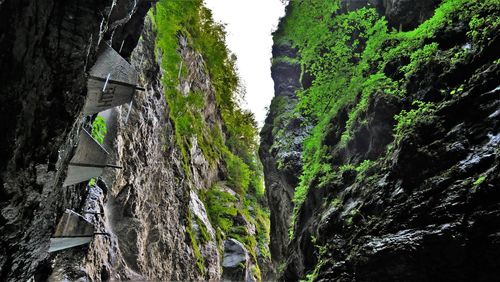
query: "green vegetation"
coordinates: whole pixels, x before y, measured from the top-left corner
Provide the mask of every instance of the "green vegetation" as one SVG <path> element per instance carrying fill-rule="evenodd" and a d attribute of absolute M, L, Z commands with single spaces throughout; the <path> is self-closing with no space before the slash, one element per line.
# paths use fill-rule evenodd
<path fill-rule="evenodd" d="M 269 221 L 270 214 L 268 210 L 261 208 L 254 203 L 254 210 L 250 213 L 254 215 L 256 227 L 256 236 L 257 246 L 259 250 L 261 256 L 265 259 L 270 260 L 271 256 L 268 246 L 270 241 L 270 219 Z"/>
<path fill-rule="evenodd" d="M 277 96 L 272 99 L 269 110 L 274 114 L 273 123 L 272 124 L 266 124 L 263 129 L 264 132 L 271 130 L 273 138 L 273 144 L 270 150 L 276 152 L 276 157 L 275 155 L 278 170 L 287 170 L 291 168 L 287 166 L 294 165 L 285 159 L 289 156 L 289 153 L 295 150 L 293 147 L 296 142 L 294 134 L 292 134 L 287 130 L 291 123 L 295 123 L 300 117 L 297 111 L 294 111 L 294 106 L 297 102 L 290 99 L 292 98 L 285 96 Z"/>
<path fill-rule="evenodd" d="M 251 273 L 252 273 L 254 277 L 261 277 L 261 272 L 258 266 L 254 265 L 251 268 Z"/>
<path fill-rule="evenodd" d="M 284 63 L 292 65 L 296 65 L 300 64 L 300 60 L 297 58 L 292 58 L 284 56 L 280 57 L 277 57 L 272 59 L 272 63 L 273 65 L 279 63 Z"/>
<path fill-rule="evenodd" d="M 92 123 L 92 126 L 91 135 L 99 144 L 103 144 L 107 131 L 107 126 L 104 118 L 100 116 L 96 116 L 96 117 Z M 97 179 L 95 178 L 91 178 L 93 179 L 90 179 L 87 185 L 91 187 L 95 186 L 97 181 Z"/>
<path fill-rule="evenodd" d="M 324 263 L 325 262 L 321 261 L 315 265 L 315 267 L 311 273 L 306 274 L 306 279 L 302 280 L 299 281 L 301 282 L 311 282 L 316 281 L 317 278 L 319 273 L 319 269 L 321 268 Z"/>
<path fill-rule="evenodd" d="M 336 208 L 340 208 L 342 205 L 342 200 L 339 198 L 334 198 L 336 199 L 332 200 L 330 204 L 332 204 L 330 205 Z"/>
<path fill-rule="evenodd" d="M 259 197 L 254 194 L 247 194 L 245 198 L 241 198 L 240 194 L 233 194 L 229 188 L 224 188 L 219 185 L 215 185 L 208 190 L 202 195 L 202 199 L 205 203 L 211 222 L 216 230 L 218 240 L 222 243 L 222 239 L 233 238 L 243 243 L 255 261 L 257 260 L 256 248 L 258 248 L 263 258 L 271 258 L 267 246 L 269 242 L 269 215 L 268 211 L 264 210 L 258 202 Z M 245 225 L 237 225 L 242 222 L 236 218 L 241 217 L 247 222 L 255 226 L 256 230 L 255 234 L 250 234 Z"/>
<path fill-rule="evenodd" d="M 194 231 L 192 228 L 192 214 L 189 212 L 187 217 L 188 221 L 186 227 L 186 232 L 188 237 L 189 237 L 196 261 L 196 264 L 199 270 L 202 275 L 205 275 L 206 271 L 205 266 L 205 261 L 200 251 L 198 240 Z M 200 229 L 201 229 L 201 228 L 203 224 L 199 225 Z"/>
<path fill-rule="evenodd" d="M 464 0 L 445 0 L 436 10 L 434 16 L 413 30 L 407 31 L 400 31 L 390 28 L 384 18 L 379 16 L 374 8 L 364 8 L 342 14 L 338 12 L 340 1 L 291 0 L 287 16 L 282 22 L 274 37 L 275 43 L 292 46 L 299 50 L 302 70 L 308 73 L 314 78 L 310 87 L 298 92 L 299 102 L 295 111 L 304 117 L 309 125 L 315 126 L 303 144 L 303 172 L 294 196 L 295 209 L 292 217 L 291 230 L 298 211 L 312 186 L 320 188 L 335 180 L 338 174 L 346 170 L 356 170 L 358 177 L 364 177 L 365 172 L 375 164 L 377 160 L 348 164 L 333 164 L 331 160 L 332 151 L 347 146 L 359 125 L 365 123 L 365 115 L 370 99 L 374 95 L 403 97 L 411 103 L 415 98 L 408 95 L 407 87 L 415 76 L 421 75 L 429 64 L 434 63 L 446 69 L 451 69 L 468 58 L 469 50 L 485 44 L 500 26 L 499 9 L 499 0 L 472 1 Z M 414 101 L 411 109 L 404 110 L 395 117 L 394 135 L 397 142 L 417 124 L 431 121 L 436 107 L 430 102 Z M 467 24 L 467 45 L 446 49 L 442 48 L 436 38 L 437 32 L 460 21 Z M 327 146 L 324 141 L 332 122 L 342 108 L 349 108 L 348 117 L 339 144 Z M 456 85 L 451 85 L 440 92 L 455 95 L 463 91 L 458 80 Z M 293 237 L 293 229 L 289 234 Z"/>
<path fill-rule="evenodd" d="M 349 171 L 355 171 L 356 167 L 354 165 L 350 164 L 345 164 L 347 165 L 343 165 L 339 167 L 339 171 L 342 173 Z"/>
<path fill-rule="evenodd" d="M 486 180 L 486 176 L 484 175 L 479 176 L 475 181 L 474 180 L 473 186 L 478 186 L 484 182 Z"/>
<path fill-rule="evenodd" d="M 226 233 L 232 228 L 233 224 L 233 219 L 237 214 L 238 210 L 236 206 L 237 198 L 227 191 L 222 190 L 219 186 L 214 186 L 206 192 L 203 201 L 205 202 L 208 213 L 212 224 L 218 228 L 217 232 L 222 232 Z"/>
<path fill-rule="evenodd" d="M 402 96 L 402 91 L 398 87 L 398 83 L 387 77 L 384 73 L 379 72 L 369 76 L 366 81 L 362 83 L 361 97 L 358 102 L 353 109 L 349 112 L 348 119 L 346 123 L 346 129 L 342 135 L 341 140 L 341 144 L 345 146 L 352 136 L 355 122 L 358 120 L 360 115 L 365 112 L 368 106 L 368 101 L 371 95 L 378 91 L 381 93 L 391 95 L 397 95 Z"/>
<path fill-rule="evenodd" d="M 204 155 L 212 165 L 223 159 L 229 159 L 234 163 L 238 157 L 255 171 L 257 166 L 257 162 L 255 153 L 257 128 L 253 116 L 250 112 L 244 111 L 238 105 L 239 96 L 238 79 L 235 69 L 235 57 L 230 55 L 225 44 L 225 32 L 223 26 L 214 22 L 210 10 L 204 7 L 201 0 L 197 0 L 185 2 L 163 0 L 157 4 L 152 16 L 158 33 L 157 45 L 161 51 L 162 61 L 162 66 L 164 70 L 163 83 L 165 87 L 165 96 L 170 109 L 169 115 L 175 129 L 175 139 L 182 152 L 185 173 L 189 174 L 188 162 L 189 158 L 188 153 L 191 147 L 193 138 L 195 138 Z M 214 92 L 216 103 L 226 127 L 224 133 L 217 125 L 209 124 L 203 119 L 203 112 L 208 93 L 203 93 L 193 89 L 188 93 L 182 93 L 178 87 L 180 80 L 188 74 L 189 70 L 178 51 L 179 37 L 187 38 L 189 44 L 194 50 L 202 55 Z M 243 182 L 240 189 L 247 185 Z M 227 136 L 225 142 L 223 136 Z"/>
<path fill-rule="evenodd" d="M 208 242 L 210 240 L 210 236 L 208 232 L 207 228 L 203 222 L 197 217 L 196 216 L 196 221 L 197 225 L 199 228 L 201 237 L 200 239 L 202 243 Z"/>
<path fill-rule="evenodd" d="M 92 124 L 92 130 L 91 134 L 94 139 L 100 144 L 103 144 L 107 131 L 107 126 L 105 121 L 103 117 L 99 116 L 97 116 L 94 120 Z"/>
<path fill-rule="evenodd" d="M 314 245 L 316 251 L 318 255 L 318 261 L 315 266 L 314 269 L 310 273 L 306 274 L 306 279 L 302 280 L 299 281 L 302 282 L 311 282 L 316 281 L 317 277 L 318 277 L 320 268 L 324 265 L 326 264 L 327 260 L 323 258 L 325 256 L 328 249 L 327 246 L 322 246 L 317 244 L 317 239 L 313 236 L 311 236 L 311 241 Z"/>
<path fill-rule="evenodd" d="M 224 176 L 223 182 L 201 192 L 200 198 L 204 203 L 221 249 L 224 238 L 234 238 L 243 243 L 252 255 L 252 259 L 257 262 L 256 250 L 258 247 L 262 256 L 269 257 L 267 247 L 269 240 L 269 215 L 261 206 L 264 192 L 262 166 L 257 155 L 258 142 L 257 137 L 257 125 L 251 112 L 243 110 L 239 105 L 244 91 L 240 88 L 235 66 L 236 57 L 230 54 L 225 44 L 225 32 L 223 26 L 213 21 L 211 11 L 204 7 L 201 0 L 185 1 L 176 1 L 160 0 L 153 12 L 149 15 L 157 32 L 157 46 L 163 72 L 163 83 L 165 91 L 165 97 L 169 107 L 169 116 L 174 128 L 176 145 L 180 148 L 183 160 L 183 167 L 186 177 L 190 177 L 190 152 L 195 142 L 213 168 L 218 167 Z M 181 89 L 180 85 L 193 71 L 190 67 L 197 58 L 202 58 L 203 71 L 208 75 L 213 91 L 205 89 Z M 200 234 L 195 234 L 188 226 L 187 230 L 201 273 L 205 272 L 198 245 L 210 240 L 208 232 L 202 222 L 196 219 Z M 206 120 L 206 105 L 214 104 L 216 108 L 215 119 L 221 119 L 222 123 Z M 249 234 L 249 228 L 241 224 L 240 217 L 257 228 L 255 234 Z M 260 280 L 260 271 L 257 266 L 252 270 Z M 186 52 L 195 52 L 201 56 L 186 56 Z M 188 47 L 182 47 L 181 41 L 186 41 Z"/>
<path fill-rule="evenodd" d="M 251 172 L 248 166 L 244 162 L 241 158 L 235 156 L 228 153 L 228 158 L 226 161 L 228 172 L 228 181 L 231 187 L 237 188 L 237 191 L 246 192 L 250 183 Z"/>
<path fill-rule="evenodd" d="M 409 132 L 415 123 L 420 122 L 431 122 L 430 118 L 435 110 L 434 103 L 426 103 L 417 100 L 412 103 L 416 108 L 409 111 L 404 110 L 395 116 L 397 123 L 395 127 L 395 136 L 396 142 L 400 141 L 404 135 Z"/>
<path fill-rule="evenodd" d="M 91 135 L 99 144 L 103 144 L 107 131 L 107 126 L 104 118 L 100 116 L 96 116 L 96 117 L 92 123 L 92 128 Z M 90 179 L 87 185 L 92 187 L 96 185 L 96 178 L 91 178 L 93 179 Z"/>
<path fill-rule="evenodd" d="M 90 179 L 87 185 L 91 187 L 95 186 L 97 181 L 95 178 L 91 178 L 93 179 Z"/>
<path fill-rule="evenodd" d="M 461 85 L 461 86 L 457 88 L 452 90 L 450 93 L 450 95 L 454 95 L 459 94 L 463 92 L 463 85 Z"/>
<path fill-rule="evenodd" d="M 282 276 L 282 275 L 286 269 L 287 263 L 286 265 L 286 261 L 282 261 L 282 263 L 281 261 L 277 268 L 277 274 L 278 276 Z"/>
<path fill-rule="evenodd" d="M 269 216 L 268 212 L 264 210 L 253 196 L 249 196 L 245 199 L 236 200 L 238 195 L 234 195 L 229 191 L 218 186 L 214 186 L 205 193 L 204 198 L 210 219 L 216 229 L 218 242 L 222 245 L 222 241 L 227 238 L 233 238 L 243 243 L 251 255 L 255 263 L 257 259 L 256 249 L 258 248 L 262 257 L 269 259 L 270 257 L 267 246 L 269 243 Z M 240 225 L 242 220 L 235 220 L 240 217 L 257 228 L 254 234 L 250 234 L 246 225 Z M 256 273 L 260 273 L 259 269 Z"/>
<path fill-rule="evenodd" d="M 358 174 L 364 173 L 365 172 L 373 166 L 374 162 L 370 160 L 365 160 L 359 164 L 355 169 Z"/>
<path fill-rule="evenodd" d="M 345 218 L 345 223 L 349 226 L 353 225 L 354 221 L 354 217 L 355 218 L 359 216 L 361 216 L 362 217 L 360 213 L 359 209 L 355 208 L 351 210 L 350 211 Z"/>

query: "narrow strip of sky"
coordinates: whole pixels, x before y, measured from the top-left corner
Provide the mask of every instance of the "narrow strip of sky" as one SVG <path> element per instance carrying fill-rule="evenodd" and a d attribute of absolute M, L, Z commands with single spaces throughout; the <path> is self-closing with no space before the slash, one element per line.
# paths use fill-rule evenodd
<path fill-rule="evenodd" d="M 229 48 L 237 57 L 237 65 L 239 74 L 246 89 L 246 103 L 242 106 L 251 110 L 254 114 L 260 126 L 262 126 L 266 115 L 266 107 L 268 107 L 274 94 L 274 84 L 272 80 L 270 71 L 271 63 L 272 33 L 276 28 L 280 17 L 284 16 L 284 4 L 279 0 L 205 0 L 205 5 L 213 11 L 213 15 L 215 20 L 226 25 L 227 37 L 227 44 Z"/>

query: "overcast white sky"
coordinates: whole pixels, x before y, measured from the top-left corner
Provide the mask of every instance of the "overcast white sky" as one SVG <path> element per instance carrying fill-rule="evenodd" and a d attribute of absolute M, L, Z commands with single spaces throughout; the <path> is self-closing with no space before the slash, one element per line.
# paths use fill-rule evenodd
<path fill-rule="evenodd" d="M 266 112 L 265 108 L 269 106 L 274 93 L 273 83 L 270 72 L 271 62 L 271 55 L 272 41 L 271 32 L 275 30 L 280 17 L 284 15 L 284 6 L 280 0 L 205 0 L 206 6 L 211 9 L 215 20 L 226 24 L 226 31 L 228 32 L 227 43 L 230 50 L 237 56 L 238 60 L 237 64 L 239 72 L 247 91 L 245 108 L 249 108 L 254 113 L 260 126 L 262 126 L 265 118 Z"/>

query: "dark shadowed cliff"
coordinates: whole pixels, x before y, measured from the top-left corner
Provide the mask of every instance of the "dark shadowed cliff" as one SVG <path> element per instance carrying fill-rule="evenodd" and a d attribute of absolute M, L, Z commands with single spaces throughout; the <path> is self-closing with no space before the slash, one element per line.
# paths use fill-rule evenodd
<path fill-rule="evenodd" d="M 233 58 L 225 46 L 225 32 L 221 25 L 214 23 L 210 11 L 199 1 L 4 1 L 0 2 L 1 119 L 0 182 L 0 281 L 76 281 L 143 280 L 185 281 L 205 280 L 256 281 L 261 279 L 261 267 L 265 272 L 270 257 L 268 249 L 269 221 L 263 191 L 261 166 L 257 156 L 257 130 L 253 115 L 238 106 L 238 81 Z M 108 110 L 89 112 L 87 103 L 96 103 Z M 104 156 L 105 163 L 81 161 L 96 155 Z M 87 178 L 66 186 L 65 180 L 82 176 Z M 122 96 L 120 103 L 111 107 L 107 105 Z M 74 225 L 86 230 L 83 234 L 73 230 Z M 103 75 L 95 77 L 96 65 Z M 105 59 L 115 63 L 97 64 Z M 121 81 L 123 77 L 132 77 L 131 81 Z"/>
<path fill-rule="evenodd" d="M 224 25 L 216 22 L 202 1 L 139 0 L 95 1 L 0 1 L 0 251 L 0 281 L 108 281 L 112 280 L 193 281 L 496 281 L 500 274 L 500 61 L 499 54 L 500 4 L 498 0 L 469 1 L 465 0 L 291 0 L 274 36 L 272 71 L 276 92 L 260 136 L 252 113 L 241 108 L 242 88 L 236 68 L 236 57 L 227 50 Z"/>
<path fill-rule="evenodd" d="M 65 209 L 78 207 L 85 197 L 85 184 L 61 189 L 64 174 L 63 169 L 68 163 L 81 126 L 87 122 L 78 114 L 84 103 L 86 87 L 86 73 L 94 63 L 98 47 L 102 42 L 110 40 L 110 34 L 114 33 L 112 44 L 118 49 L 124 40 L 123 56 L 128 56 L 137 42 L 142 26 L 138 24 L 128 30 L 137 36 L 123 34 L 121 27 L 132 21 L 141 22 L 150 6 L 150 1 L 143 1 L 134 5 L 134 1 L 118 1 L 111 11 L 112 1 L 94 1 L 84 3 L 79 1 L 51 1 L 42 3 L 30 1 L 1 1 L 0 6 L 1 22 L 0 33 L 1 65 L 0 80 L 3 86 L 0 97 L 2 125 L 0 157 L 1 183 L 1 253 L 0 266 L 2 280 L 27 280 L 46 258 L 49 239 L 57 218 Z"/>
<path fill-rule="evenodd" d="M 268 200 L 271 208 L 271 252 L 280 278 L 288 282 L 304 279 L 312 281 L 492 281 L 498 278 L 500 214 L 499 176 L 500 107 L 498 39 L 500 8 L 498 1 L 345 1 L 291 1 L 274 37 L 273 68 L 275 95 L 263 130 L 260 154 L 264 165 Z"/>

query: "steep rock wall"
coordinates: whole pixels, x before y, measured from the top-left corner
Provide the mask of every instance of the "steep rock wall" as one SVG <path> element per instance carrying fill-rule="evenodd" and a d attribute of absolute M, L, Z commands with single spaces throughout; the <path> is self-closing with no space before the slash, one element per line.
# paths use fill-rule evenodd
<path fill-rule="evenodd" d="M 498 124 L 498 56 L 492 51 L 499 38 L 495 34 L 498 24 L 482 27 L 487 34 L 482 41 L 471 37 L 473 25 L 468 22 L 469 16 L 455 16 L 425 41 L 424 45 L 434 43 L 439 45 L 431 60 L 421 57 L 416 61 L 400 53 L 384 66 L 383 74 L 395 80 L 405 81 L 405 98 L 385 94 L 386 89 L 381 87 L 366 99 L 366 108 L 353 114 L 362 98 L 361 93 L 350 103 L 341 107 L 323 125 L 320 143 L 325 164 L 333 173 L 320 173 L 310 181 L 305 199 L 297 211 L 292 240 L 286 248 L 273 252 L 280 266 L 282 280 L 289 281 L 303 279 L 325 281 L 376 281 L 399 280 L 407 281 L 444 280 L 467 281 L 471 279 L 490 281 L 498 274 L 494 267 L 498 262 L 494 254 L 499 253 L 496 238 L 498 208 L 496 188 L 498 181 L 498 150 L 497 146 Z M 283 202 L 271 196 L 287 190 L 287 195 L 293 195 L 297 176 L 301 174 L 301 167 L 294 169 L 291 175 L 283 172 L 275 176 L 284 163 L 270 162 L 280 150 L 287 151 L 289 142 L 272 141 L 271 134 L 283 129 L 282 125 L 293 119 L 287 110 L 277 110 L 272 107 L 263 132 L 261 156 L 266 167 L 266 182 L 272 217 L 283 210 Z M 341 14 L 369 5 L 387 17 L 389 26 L 409 31 L 431 16 L 439 1 L 341 1 Z M 420 109 L 414 118 L 415 124 L 403 134 L 393 137 L 399 120 L 394 117 L 404 109 L 415 114 L 415 99 L 433 106 L 428 110 Z M 298 56 L 291 54 L 274 56 L 274 60 L 288 65 L 299 64 L 301 55 L 298 51 Z M 495 20 L 499 12 L 493 8 L 476 9 L 477 17 L 489 15 Z M 301 75 L 303 88 L 308 89 L 316 78 L 308 76 L 306 65 Z M 272 68 L 276 85 L 281 85 L 287 70 Z M 275 49 L 294 45 L 284 40 L 281 32 L 275 40 Z M 303 124 L 280 133 L 287 136 L 306 129 Z M 413 74 L 405 76 L 404 67 L 411 62 L 417 61 Z M 275 220 L 274 230 L 287 228 L 290 222 Z M 282 240 L 283 234 L 274 232 L 271 241 Z M 450 60 L 448 56 L 458 56 L 462 53 L 466 54 L 464 59 Z M 387 41 L 383 49 L 398 43 Z M 377 67 L 375 61 L 367 73 Z M 289 8 L 284 20 L 291 17 Z M 281 118 L 285 120 L 278 124 L 273 123 Z M 281 93 L 277 89 L 275 101 Z M 295 90 L 293 82 L 288 86 Z M 287 210 L 294 208 L 290 203 Z"/>
<path fill-rule="evenodd" d="M 206 262 L 207 276 L 200 272 L 195 262 L 196 258 L 186 228 L 191 228 L 189 220 L 190 204 L 197 195 L 189 192 L 196 185 L 203 187 L 204 183 L 196 183 L 186 176 L 182 166 L 181 154 L 173 139 L 173 129 L 168 117 L 168 106 L 165 99 L 160 66 L 160 59 L 156 50 L 156 33 L 152 28 L 152 22 L 148 17 L 139 43 L 131 55 L 131 63 L 139 72 L 139 81 L 146 91 L 136 93 L 130 109 L 128 104 L 111 110 L 110 117 L 107 121 L 108 132 L 105 143 L 110 150 L 112 160 L 123 167 L 120 171 L 109 169 L 95 186 L 91 187 L 85 203 L 86 209 L 103 214 L 89 218 L 97 225 L 99 231 L 110 233 L 109 237 L 96 237 L 87 250 L 69 250 L 56 255 L 55 269 L 62 269 L 52 274 L 51 279 L 57 280 L 70 277 L 76 279 L 73 273 L 80 273 L 81 277 L 89 277 L 95 281 L 112 279 L 125 280 L 133 279 L 138 280 L 201 280 L 206 279 L 215 280 L 220 277 L 220 258 L 214 236 L 205 244 L 202 254 Z M 206 211 L 202 207 L 200 216 L 207 218 Z M 202 173 L 210 173 L 206 168 L 201 168 Z M 191 71 L 200 71 L 195 66 Z M 86 270 L 78 272 L 82 267 Z"/>
<path fill-rule="evenodd" d="M 273 52 L 274 61 L 272 67 L 272 73 L 274 82 L 275 96 L 272 101 L 269 113 L 264 126 L 260 133 L 261 141 L 259 153 L 264 169 L 265 175 L 266 195 L 270 205 L 274 206 L 270 213 L 271 227 L 271 235 L 270 248 L 275 267 L 284 259 L 289 237 L 288 233 L 290 218 L 293 208 L 292 200 L 294 188 L 298 182 L 298 178 L 301 168 L 301 144 L 307 129 L 302 128 L 300 116 L 295 117 L 290 114 L 293 110 L 297 103 L 296 91 L 301 88 L 301 72 L 299 64 L 285 60 L 280 61 L 279 58 L 293 58 L 297 57 L 296 50 L 288 46 L 274 46 Z"/>
<path fill-rule="evenodd" d="M 226 279 L 254 281 L 260 278 L 258 263 L 267 263 L 266 236 L 253 217 L 259 212 L 259 224 L 265 224 L 266 219 L 256 199 L 251 207 L 226 182 L 238 180 L 231 175 L 226 160 L 208 160 L 197 136 L 193 136 L 186 151 L 177 138 L 166 93 L 162 56 L 178 54 L 182 62 L 175 87 L 184 96 L 194 92 L 201 95 L 201 117 L 207 132 L 219 131 L 224 145 L 227 134 L 206 61 L 187 36 L 176 34 L 176 54 L 163 54 L 156 44 L 158 40 L 154 14 L 146 15 L 155 1 L 118 1 L 83 3 L 60 1 L 37 3 L 3 1 L 0 5 L 2 20 L 0 41 L 2 69 L 1 80 L 5 86 L 2 90 L 2 129 L 1 168 L 2 174 L 0 231 L 0 280 L 12 281 L 34 279 L 38 281 L 86 280 L 95 281 L 121 280 L 218 281 L 226 269 Z M 91 130 L 94 117 L 82 117 L 81 111 L 85 100 L 87 73 L 94 63 L 98 48 L 103 43 L 109 44 L 139 72 L 139 85 L 146 90 L 136 92 L 132 103 L 99 113 L 105 121 L 107 129 L 103 145 L 109 152 L 108 162 L 122 168 L 106 168 L 104 174 L 93 181 L 67 187 L 61 187 L 81 129 Z M 67 208 L 79 213 L 95 226 L 96 235 L 88 246 L 82 246 L 48 254 L 49 240 L 60 216 Z M 233 238 L 227 238 L 214 223 L 205 199 L 207 191 L 214 186 L 221 187 L 232 199 L 231 205 L 236 212 L 230 219 L 234 224 Z M 231 253 L 224 243 L 232 241 L 242 246 L 241 252 Z M 207 148 L 214 152 L 222 148 Z M 3 71 L 11 67 L 12 72 Z"/>
<path fill-rule="evenodd" d="M 207 215 L 202 203 L 200 209 L 196 210 L 193 203 L 197 203 L 197 193 L 190 193 L 210 186 L 214 173 L 202 164 L 208 163 L 201 154 L 192 163 L 192 172 L 199 177 L 188 178 L 183 170 L 181 154 L 173 138 L 173 130 L 168 117 L 168 107 L 163 94 L 159 61 L 155 56 L 155 37 L 149 26 L 133 56 L 132 62 L 143 71 L 141 77 L 147 91 L 136 98 L 127 123 L 123 122 L 126 114 L 122 113 L 118 129 L 117 147 L 119 160 L 125 167 L 118 175 L 109 197 L 108 208 L 110 212 L 111 227 L 116 235 L 121 252 L 128 266 L 148 279 L 175 280 L 195 280 L 206 279 L 215 280 L 220 277 L 220 258 L 210 222 L 204 221 L 213 237 L 201 248 L 202 255 L 206 262 L 207 276 L 203 276 L 192 261 L 196 260 L 186 228 L 191 228 L 188 212 L 207 219 Z M 210 85 L 209 78 L 199 67 L 199 57 L 189 56 L 187 50 L 181 52 L 186 63 L 191 66 L 188 71 L 188 75 L 201 72 L 192 82 L 197 85 Z M 192 152 L 200 151 L 194 144 Z M 210 116 L 214 121 L 219 118 Z M 211 93 L 205 89 L 205 93 Z"/>
<path fill-rule="evenodd" d="M 386 17 L 390 26 L 398 29 L 409 30 L 414 28 L 424 21 L 432 16 L 434 10 L 443 0 L 424 0 L 420 1 L 404 0 L 342 0 L 340 4 L 343 12 L 351 11 L 357 9 L 365 7 L 374 7 L 382 15 Z"/>
<path fill-rule="evenodd" d="M 57 219 L 66 208 L 78 208 L 85 195 L 85 191 L 81 185 L 63 188 L 61 186 L 69 159 L 82 124 L 86 122 L 78 115 L 84 101 L 86 89 L 86 72 L 93 63 L 99 44 L 111 35 L 116 28 L 131 19 L 137 19 L 135 1 L 93 1 L 83 3 L 79 1 L 51 1 L 42 3 L 29 1 L 4 1 L 0 4 L 1 22 L 0 32 L 1 66 L 0 79 L 2 83 L 1 106 L 2 127 L 0 161 L 1 179 L 1 252 L 0 267 L 2 280 L 28 280 L 47 258 L 48 241 Z M 149 7 L 150 1 L 140 1 L 142 6 Z"/>

